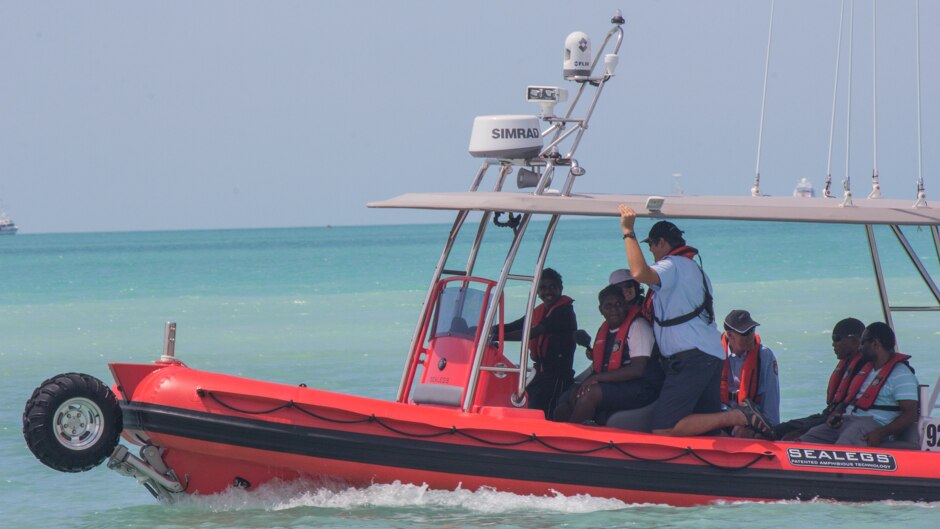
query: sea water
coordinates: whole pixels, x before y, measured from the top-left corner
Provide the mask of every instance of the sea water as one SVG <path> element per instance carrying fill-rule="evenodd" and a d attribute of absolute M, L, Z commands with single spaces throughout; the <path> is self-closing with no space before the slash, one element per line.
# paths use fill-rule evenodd
<path fill-rule="evenodd" d="M 0 527 L 110 528 L 401 527 L 632 527 L 723 528 L 739 526 L 935 527 L 940 520 L 940 505 L 885 502 L 859 505 L 826 502 L 724 503 L 694 508 L 631 504 L 587 496 L 522 496 L 485 489 L 436 491 L 419 484 L 396 483 L 353 489 L 330 482 L 272 483 L 249 492 L 237 490 L 163 506 L 132 480 L 101 467 L 81 474 L 62 474 L 40 464 L 26 448 L 21 431 L 22 409 L 32 390 L 45 379 L 63 372 L 85 372 L 110 382 L 106 362 L 150 362 L 160 357 L 165 321 L 178 322 L 176 355 L 194 368 L 384 399 L 393 399 L 421 303 L 450 225 L 410 225 L 316 228 L 122 233 L 16 235 L 0 241 Z M 855 226 L 707 221 L 681 221 L 689 243 L 701 249 L 703 264 L 713 281 L 719 318 L 735 307 L 751 310 L 763 339 L 776 352 L 782 384 L 782 416 L 788 418 L 818 411 L 834 360 L 829 339 L 834 322 L 851 315 L 868 322 L 883 319 L 863 228 Z M 560 222 L 547 263 L 563 275 L 565 293 L 573 297 L 580 326 L 593 333 L 601 321 L 595 298 L 611 270 L 626 265 L 616 218 Z M 940 372 L 940 332 L 935 313 L 894 314 L 902 351 L 911 354 L 920 382 L 933 384 Z M 931 297 L 889 230 L 875 230 L 893 304 L 928 305 Z M 512 232 L 491 226 L 475 274 L 495 278 Z M 927 231 L 904 229 L 929 272 L 940 278 L 940 268 Z M 507 319 L 523 311 L 529 286 L 515 281 L 507 290 Z M 532 274 L 539 236 L 524 244 L 513 273 Z M 448 268 L 465 268 L 472 232 L 459 238 Z M 542 219 L 529 227 L 530 236 L 544 232 L 547 224 Z M 638 231 L 645 232 L 650 222 L 641 219 Z M 578 368 L 588 363 L 578 352 Z"/>

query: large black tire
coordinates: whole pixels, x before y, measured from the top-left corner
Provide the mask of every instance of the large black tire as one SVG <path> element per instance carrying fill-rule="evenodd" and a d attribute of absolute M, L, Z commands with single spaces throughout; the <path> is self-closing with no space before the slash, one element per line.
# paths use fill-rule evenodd
<path fill-rule="evenodd" d="M 35 389 L 25 408 L 23 415 L 23 434 L 30 450 L 45 465 L 63 472 L 81 472 L 95 467 L 111 454 L 117 443 L 123 427 L 122 413 L 113 392 L 100 380 L 89 375 L 77 373 L 65 373 L 48 379 Z"/>

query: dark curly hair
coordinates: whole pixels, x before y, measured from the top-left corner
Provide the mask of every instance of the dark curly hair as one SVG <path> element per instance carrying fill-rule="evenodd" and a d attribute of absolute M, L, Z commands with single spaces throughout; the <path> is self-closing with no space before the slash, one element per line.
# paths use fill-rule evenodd
<path fill-rule="evenodd" d="M 555 270 L 551 268 L 546 268 L 542 270 L 542 271 L 540 280 L 549 279 L 556 281 L 559 285 L 563 285 L 562 277 L 560 273 Z"/>
<path fill-rule="evenodd" d="M 865 328 L 870 337 L 877 340 L 887 351 L 894 351 L 896 344 L 896 337 L 894 332 L 885 322 L 875 322 L 870 324 Z"/>
<path fill-rule="evenodd" d="M 610 296 L 614 296 L 618 297 L 622 300 L 624 300 L 622 289 L 616 285 L 608 285 L 600 291 L 598 295 L 598 299 L 599 303 L 603 303 L 604 298 Z"/>

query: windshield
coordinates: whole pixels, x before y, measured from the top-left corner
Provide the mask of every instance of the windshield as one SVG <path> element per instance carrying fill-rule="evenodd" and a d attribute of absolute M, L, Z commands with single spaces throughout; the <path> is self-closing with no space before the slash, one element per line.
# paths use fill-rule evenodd
<path fill-rule="evenodd" d="M 436 310 L 435 327 L 433 331 L 432 338 L 444 336 L 462 336 L 472 339 L 475 335 L 476 329 L 486 304 L 486 295 L 484 290 L 471 287 L 460 287 L 455 285 L 445 288 L 438 299 Z"/>

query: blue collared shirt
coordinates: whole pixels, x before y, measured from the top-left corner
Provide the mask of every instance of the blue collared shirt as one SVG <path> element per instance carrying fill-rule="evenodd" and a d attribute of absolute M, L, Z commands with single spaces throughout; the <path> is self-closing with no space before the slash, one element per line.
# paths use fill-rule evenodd
<path fill-rule="evenodd" d="M 703 277 L 704 272 L 692 259 L 676 256 L 669 256 L 650 266 L 659 275 L 660 285 L 649 285 L 655 293 L 653 297 L 653 304 L 656 317 L 660 320 L 672 319 L 692 312 L 703 303 L 705 296 Z M 704 312 L 688 322 L 668 327 L 662 327 L 657 324 L 653 325 L 655 337 L 662 355 L 668 357 L 680 352 L 696 348 L 723 361 L 725 356 L 721 341 L 721 335 L 714 320 L 710 324 L 706 320 L 707 316 Z M 712 288 L 706 274 L 705 279 L 711 292 Z"/>

